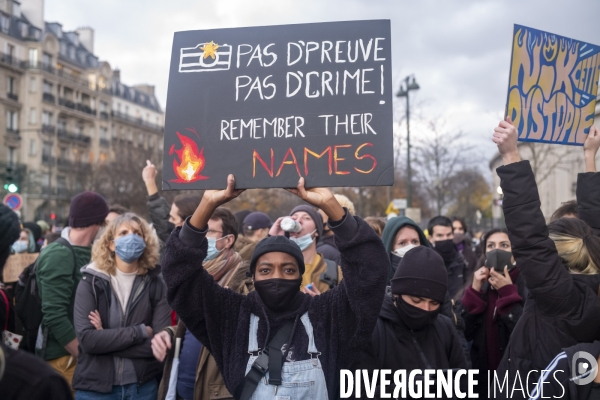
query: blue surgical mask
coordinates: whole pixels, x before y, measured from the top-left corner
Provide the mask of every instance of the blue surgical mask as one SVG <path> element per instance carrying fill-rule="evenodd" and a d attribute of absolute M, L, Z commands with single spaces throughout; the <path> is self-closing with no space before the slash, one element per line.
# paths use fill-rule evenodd
<path fill-rule="evenodd" d="M 12 248 L 15 253 L 23 253 L 27 252 L 29 245 L 30 244 L 26 241 L 15 241 L 17 242 L 13 243 Z"/>
<path fill-rule="evenodd" d="M 316 230 L 312 232 L 297 238 L 291 237 L 290 236 L 290 240 L 294 242 L 300 247 L 301 251 L 303 251 L 307 248 L 312 244 L 314 240 L 312 236 L 312 234 L 317 231 Z"/>
<path fill-rule="evenodd" d="M 223 239 L 227 237 L 228 235 L 218 239 L 214 238 L 207 238 L 208 244 L 207 254 L 204 260 L 206 262 L 214 259 L 220 254 L 222 250 L 218 250 L 216 247 L 216 242 Z"/>
<path fill-rule="evenodd" d="M 115 252 L 119 258 L 123 261 L 127 263 L 131 263 L 140 258 L 146 248 L 146 244 L 143 238 L 135 234 L 129 234 L 118 238 L 114 242 L 116 247 Z"/>

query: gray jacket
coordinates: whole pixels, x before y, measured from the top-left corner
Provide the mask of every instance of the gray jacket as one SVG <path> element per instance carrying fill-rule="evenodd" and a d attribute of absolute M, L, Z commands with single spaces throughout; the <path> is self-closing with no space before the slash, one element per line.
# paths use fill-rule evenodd
<path fill-rule="evenodd" d="M 134 383 L 141 385 L 157 377 L 162 370 L 162 364 L 154 359 L 151 348 L 151 337 L 148 337 L 146 326 L 151 326 L 155 333 L 170 325 L 170 309 L 167 303 L 165 283 L 159 278 L 160 265 L 145 275 L 136 276 L 127 307 L 124 314 L 119 302 L 112 290 L 109 276 L 89 265 L 81 269 L 83 275 L 76 292 L 74 315 L 74 324 L 79 342 L 79 354 L 72 387 L 77 390 L 86 390 L 104 393 L 110 392 L 113 386 Z M 91 323 L 88 316 L 94 309 L 99 311 L 103 329 L 98 331 Z"/>

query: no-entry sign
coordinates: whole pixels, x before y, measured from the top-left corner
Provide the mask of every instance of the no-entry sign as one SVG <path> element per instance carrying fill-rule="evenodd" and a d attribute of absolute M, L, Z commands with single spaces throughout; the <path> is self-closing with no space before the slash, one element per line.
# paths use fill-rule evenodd
<path fill-rule="evenodd" d="M 17 193 L 12 193 L 6 195 L 3 200 L 3 203 L 12 209 L 12 210 L 17 211 L 21 209 L 23 205 L 23 199 L 21 195 Z"/>
<path fill-rule="evenodd" d="M 235 174 L 237 188 L 296 187 L 299 177 L 304 177 L 307 187 L 334 186 L 393 185 L 393 137 L 390 20 L 373 20 L 178 32 L 174 35 L 167 102 L 164 150 L 163 189 L 218 189 L 226 186 L 226 176 L 231 173 Z"/>

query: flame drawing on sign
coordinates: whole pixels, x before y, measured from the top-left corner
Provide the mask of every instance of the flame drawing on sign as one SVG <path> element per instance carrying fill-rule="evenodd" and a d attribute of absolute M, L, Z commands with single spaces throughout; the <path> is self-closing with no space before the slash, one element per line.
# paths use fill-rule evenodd
<path fill-rule="evenodd" d="M 169 155 L 173 155 L 174 152 L 177 156 L 177 157 L 173 159 L 173 169 L 178 179 L 169 180 L 170 182 L 183 183 L 191 183 L 196 181 L 208 179 L 208 177 L 201 175 L 201 171 L 205 168 L 205 159 L 203 153 L 204 148 L 200 149 L 199 152 L 196 142 L 188 137 L 176 132 L 177 135 L 182 145 L 180 149 L 176 150 L 174 145 L 172 145 L 169 151 Z M 189 130 L 197 134 L 193 129 L 187 129 Z"/>

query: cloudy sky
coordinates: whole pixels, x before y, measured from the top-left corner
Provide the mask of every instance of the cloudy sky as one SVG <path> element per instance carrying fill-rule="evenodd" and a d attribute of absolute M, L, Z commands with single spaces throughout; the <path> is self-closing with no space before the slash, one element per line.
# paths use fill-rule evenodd
<path fill-rule="evenodd" d="M 147 83 L 155 84 L 158 101 L 165 106 L 172 39 L 174 31 L 299 23 L 369 19 L 391 19 L 393 63 L 395 86 L 408 74 L 414 73 L 421 88 L 413 97 L 421 119 L 443 118 L 448 129 L 464 131 L 481 150 L 483 165 L 494 154 L 494 147 L 490 140 L 491 133 L 505 107 L 513 24 L 517 23 L 600 45 L 600 0 L 344 0 L 168 0 L 114 0 L 92 1 L 70 0 L 45 0 L 45 20 L 61 22 L 66 31 L 82 26 L 90 26 L 95 29 L 95 53 L 114 68 L 121 68 L 121 80 L 126 84 Z M 422 134 L 417 124 L 414 135 Z"/>

